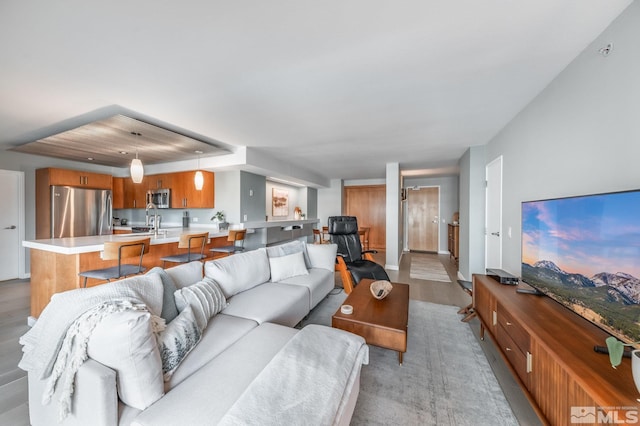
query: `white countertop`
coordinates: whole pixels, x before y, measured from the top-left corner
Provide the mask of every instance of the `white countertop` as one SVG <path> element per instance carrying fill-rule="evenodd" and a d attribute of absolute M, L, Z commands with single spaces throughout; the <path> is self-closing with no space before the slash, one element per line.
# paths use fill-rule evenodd
<path fill-rule="evenodd" d="M 160 234 L 156 236 L 143 233 L 121 234 L 114 234 L 108 235 L 47 239 L 31 240 L 22 242 L 22 246 L 29 248 L 69 255 L 76 254 L 103 251 L 105 241 L 122 241 L 128 239 L 136 239 L 143 238 L 147 236 L 151 237 L 151 245 L 172 243 L 178 242 L 181 234 L 186 233 L 193 233 L 209 231 L 209 238 L 222 237 L 228 236 L 228 231 L 220 231 L 206 227 L 192 227 L 186 228 L 171 228 L 161 229 Z"/>

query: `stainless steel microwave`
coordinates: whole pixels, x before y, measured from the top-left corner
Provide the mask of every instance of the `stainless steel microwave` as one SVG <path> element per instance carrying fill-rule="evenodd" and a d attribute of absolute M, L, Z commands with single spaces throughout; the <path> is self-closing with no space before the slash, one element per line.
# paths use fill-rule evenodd
<path fill-rule="evenodd" d="M 152 203 L 158 208 L 170 208 L 171 206 L 170 201 L 171 189 L 155 189 L 147 191 L 147 203 Z"/>

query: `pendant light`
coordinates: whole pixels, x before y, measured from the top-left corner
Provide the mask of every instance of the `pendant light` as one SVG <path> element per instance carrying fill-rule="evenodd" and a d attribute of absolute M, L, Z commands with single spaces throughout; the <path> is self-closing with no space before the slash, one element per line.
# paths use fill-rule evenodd
<path fill-rule="evenodd" d="M 200 170 L 200 155 L 204 152 L 200 151 L 195 151 L 196 154 L 198 154 L 198 166 L 194 176 L 195 189 L 199 191 L 202 190 L 204 183 L 204 177 L 202 171 Z"/>
<path fill-rule="evenodd" d="M 136 158 L 132 160 L 130 167 L 130 172 L 133 183 L 141 183 L 143 179 L 144 173 L 144 169 L 141 160 L 138 159 L 138 151 L 136 146 Z M 140 137 L 141 133 L 135 132 L 130 133 L 136 137 Z"/>

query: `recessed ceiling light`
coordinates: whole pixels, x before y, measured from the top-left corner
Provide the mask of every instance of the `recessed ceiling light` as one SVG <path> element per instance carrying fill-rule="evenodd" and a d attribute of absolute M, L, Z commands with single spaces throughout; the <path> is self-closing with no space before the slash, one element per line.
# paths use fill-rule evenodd
<path fill-rule="evenodd" d="M 87 157 L 87 160 L 92 161 L 95 159 L 92 157 Z"/>
<path fill-rule="evenodd" d="M 119 153 L 123 155 L 127 155 L 129 153 L 126 151 L 119 151 Z"/>
<path fill-rule="evenodd" d="M 202 152 L 204 151 L 199 150 L 195 150 L 197 151 L 194 151 L 194 153 L 199 155 L 204 153 Z"/>

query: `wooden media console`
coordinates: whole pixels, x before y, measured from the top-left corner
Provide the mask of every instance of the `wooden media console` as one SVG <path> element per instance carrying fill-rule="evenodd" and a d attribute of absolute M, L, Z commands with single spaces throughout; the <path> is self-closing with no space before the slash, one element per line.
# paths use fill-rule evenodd
<path fill-rule="evenodd" d="M 595 345 L 605 345 L 605 340 L 609 335 L 601 329 L 548 297 L 517 293 L 517 286 L 500 284 L 486 275 L 473 275 L 473 306 L 480 320 L 482 338 L 488 335 L 494 343 L 541 420 L 552 425 L 587 424 L 578 416 L 592 408 L 596 413 L 592 424 L 613 423 L 633 423 L 639 421 L 640 397 L 632 378 L 630 360 L 625 358 L 617 370 L 611 367 L 608 355 L 593 351 Z"/>

